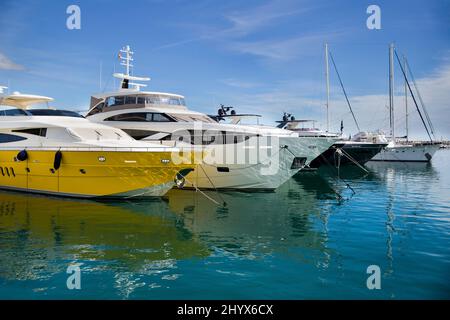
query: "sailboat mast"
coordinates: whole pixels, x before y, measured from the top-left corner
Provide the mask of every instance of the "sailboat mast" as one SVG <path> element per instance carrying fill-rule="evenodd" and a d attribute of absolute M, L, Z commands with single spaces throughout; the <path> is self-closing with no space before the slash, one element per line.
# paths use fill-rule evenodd
<path fill-rule="evenodd" d="M 328 43 L 325 43 L 325 58 L 326 76 L 326 100 L 327 118 L 327 132 L 329 132 L 329 95 L 330 91 L 329 82 L 329 67 L 328 48 Z"/>
<path fill-rule="evenodd" d="M 406 131 L 406 141 L 408 141 L 409 137 L 409 130 L 408 115 L 409 117 L 408 108 L 408 91 L 406 78 L 404 83 L 405 97 L 405 113 Z M 407 69 L 406 70 L 407 65 L 406 64 L 406 59 L 407 58 L 403 57 L 404 63 L 404 65 L 405 73 Z"/>
<path fill-rule="evenodd" d="M 393 93 L 394 87 L 394 62 L 393 58 L 394 50 L 394 44 L 390 44 L 389 51 L 389 99 L 390 121 L 390 128 L 392 140 L 395 142 L 395 133 L 394 112 L 394 95 L 393 97 L 394 91 Z"/>

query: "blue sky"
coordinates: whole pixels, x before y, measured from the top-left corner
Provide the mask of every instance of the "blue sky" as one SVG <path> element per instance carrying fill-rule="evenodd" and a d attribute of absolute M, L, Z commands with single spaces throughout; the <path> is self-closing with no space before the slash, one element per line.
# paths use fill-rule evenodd
<path fill-rule="evenodd" d="M 325 126 L 325 84 L 323 46 L 328 41 L 362 129 L 388 129 L 387 99 L 388 87 L 388 44 L 395 41 L 398 52 L 407 56 L 439 136 L 450 137 L 450 1 L 413 1 L 182 1 L 110 1 L 102 0 L 66 1 L 0 0 L 0 84 L 9 85 L 11 90 L 51 96 L 55 98 L 54 107 L 81 110 L 88 108 L 90 94 L 113 89 L 112 71 L 118 68 L 117 52 L 125 44 L 131 45 L 135 53 L 134 75 L 151 76 L 149 89 L 184 94 L 191 109 L 210 113 L 215 112 L 219 103 L 235 106 L 239 111 L 259 113 L 264 116 L 263 123 L 272 123 L 285 111 L 294 113 L 296 117 L 318 119 L 320 125 Z M 331 125 L 337 131 L 343 119 L 346 133 L 356 132 L 335 74 L 331 71 Z M 396 95 L 397 131 L 401 133 L 404 127 L 404 102 L 400 70 L 396 68 Z M 66 25 L 66 9 L 71 3 L 81 7 L 81 30 L 67 30 Z M 371 3 L 381 7 L 381 30 L 370 30 L 366 28 L 367 8 Z M 415 112 L 410 117 L 412 135 L 424 138 L 424 131 Z M 102 85 L 100 88 L 100 65 L 102 65 Z"/>

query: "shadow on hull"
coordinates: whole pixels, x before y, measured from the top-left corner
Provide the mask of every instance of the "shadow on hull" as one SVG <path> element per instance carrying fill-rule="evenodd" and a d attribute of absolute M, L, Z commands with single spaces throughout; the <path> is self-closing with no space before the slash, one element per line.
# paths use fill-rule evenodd
<path fill-rule="evenodd" d="M 381 151 L 387 144 L 381 143 L 374 143 L 370 144 L 364 143 L 336 143 L 318 157 L 313 160 L 310 165 L 311 168 L 318 168 L 324 165 L 332 165 L 336 167 L 343 165 L 356 165 L 350 158 L 356 161 L 358 164 L 363 165 L 371 159 Z M 338 149 L 342 149 L 343 153 L 342 155 L 337 152 Z"/>

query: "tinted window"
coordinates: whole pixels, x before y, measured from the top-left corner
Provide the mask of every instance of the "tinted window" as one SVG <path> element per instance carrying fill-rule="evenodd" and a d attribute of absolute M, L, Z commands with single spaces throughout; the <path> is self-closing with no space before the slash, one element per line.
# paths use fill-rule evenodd
<path fill-rule="evenodd" d="M 125 103 L 125 97 L 123 96 L 119 96 L 115 97 L 108 97 L 107 100 L 106 106 L 109 107 L 115 106 L 122 105 Z"/>
<path fill-rule="evenodd" d="M 126 96 L 125 99 L 125 104 L 136 104 L 136 97 L 134 96 Z"/>
<path fill-rule="evenodd" d="M 173 121 L 171 118 L 163 114 L 158 113 L 142 112 L 136 112 L 134 113 L 128 113 L 116 115 L 105 119 L 105 121 L 122 121 L 143 122 L 169 122 Z"/>
<path fill-rule="evenodd" d="M 34 116 L 57 116 L 76 117 L 82 118 L 84 117 L 74 111 L 62 110 L 42 109 L 31 109 L 27 111 Z"/>
<path fill-rule="evenodd" d="M 26 138 L 24 137 L 19 136 L 15 135 L 7 134 L 0 133 L 0 143 L 16 142 L 19 141 L 26 140 Z"/>
<path fill-rule="evenodd" d="M 176 97 L 170 96 L 161 96 L 154 95 L 145 97 L 146 104 L 158 104 L 177 105 L 185 105 L 185 102 L 183 98 Z"/>
<path fill-rule="evenodd" d="M 144 122 L 151 121 L 151 113 L 147 113 L 141 112 L 143 113 L 130 113 L 115 115 L 104 120 L 107 121 L 125 121 L 140 122 Z"/>
<path fill-rule="evenodd" d="M 141 130 L 127 129 L 123 129 L 126 133 L 132 137 L 137 140 L 140 140 L 146 138 L 155 134 L 160 133 L 160 132 L 155 131 Z"/>
<path fill-rule="evenodd" d="M 137 104 L 145 104 L 145 97 L 137 97 Z"/>
<path fill-rule="evenodd" d="M 19 109 L 6 109 L 4 110 L 0 110 L 0 116 L 25 116 L 29 115 L 26 111 Z"/>
<path fill-rule="evenodd" d="M 167 116 L 163 114 L 159 113 L 154 113 L 153 116 L 153 122 L 171 122 L 172 120 Z"/>
<path fill-rule="evenodd" d="M 44 137 L 46 136 L 47 128 L 34 128 L 30 129 L 14 130 L 12 131 L 14 132 L 23 133 L 35 135 Z"/>

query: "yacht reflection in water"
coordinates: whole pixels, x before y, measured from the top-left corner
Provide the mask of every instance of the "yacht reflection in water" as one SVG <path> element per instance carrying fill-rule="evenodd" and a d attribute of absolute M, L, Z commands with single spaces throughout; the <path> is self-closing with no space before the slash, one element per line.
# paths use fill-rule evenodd
<path fill-rule="evenodd" d="M 322 211 L 318 199 L 317 190 L 306 190 L 294 180 L 280 187 L 276 192 L 269 194 L 235 192 L 217 194 L 208 191 L 207 196 L 219 200 L 226 201 L 227 207 L 218 207 L 205 197 L 193 191 L 172 189 L 166 196 L 169 202 L 170 209 L 177 214 L 182 222 L 183 226 L 209 247 L 222 252 L 244 258 L 253 258 L 271 254 L 283 253 L 292 249 L 309 249 L 319 252 L 326 250 L 325 236 L 322 229 L 317 226 L 314 221 L 321 218 L 328 213 Z"/>
<path fill-rule="evenodd" d="M 208 256 L 208 249 L 185 229 L 181 229 L 163 201 L 159 200 L 128 203 L 105 203 L 86 200 L 78 200 L 31 195 L 27 195 L 20 193 L 0 192 L 0 278 L 14 280 L 31 280 L 49 276 L 55 272 L 65 272 L 69 261 L 79 262 L 90 261 L 114 261 L 115 267 L 138 273 L 148 262 L 172 259 L 183 259 Z M 60 266 L 50 263 L 59 260 L 65 265 Z"/>
<path fill-rule="evenodd" d="M 56 258 L 62 254 L 68 254 L 67 259 L 124 260 L 135 263 L 141 260 L 166 258 L 181 259 L 208 255 L 208 249 L 215 246 L 238 253 L 253 252 L 259 248 L 263 248 L 262 252 L 272 252 L 282 247 L 295 246 L 310 246 L 323 247 L 321 233 L 313 228 L 310 217 L 321 215 L 314 186 L 307 186 L 310 190 L 306 190 L 299 184 L 292 182 L 273 194 L 243 193 L 219 193 L 228 206 L 223 208 L 216 205 L 200 193 L 193 191 L 172 189 L 167 195 L 165 201 L 158 200 L 135 202 L 102 202 L 48 197 L 1 191 L 0 196 L 0 234 L 2 247 L 1 260 L 7 261 L 9 252 L 13 249 L 17 263 L 27 264 L 26 260 L 33 258 L 39 259 Z M 1 273 L 4 277 L 8 263 L 1 263 Z M 170 243 L 170 251 L 162 250 L 166 243 Z M 209 196 L 218 198 L 219 194 L 208 192 Z"/>
<path fill-rule="evenodd" d="M 326 267 L 329 255 L 326 246 L 326 215 L 319 206 L 317 190 L 312 186 L 303 187 L 300 183 L 292 180 L 274 193 L 220 193 L 227 205 L 222 209 L 198 192 L 174 189 L 162 200 L 123 202 L 103 202 L 49 197 L 4 191 L 0 192 L 0 283 L 6 281 L 32 281 L 30 291 L 39 288 L 58 287 L 65 283 L 66 269 L 70 263 L 80 263 L 84 279 L 97 279 L 98 274 L 108 274 L 114 288 L 119 296 L 127 298 L 142 285 L 147 292 L 149 286 L 163 286 L 164 279 L 175 280 L 184 273 L 180 261 L 196 261 L 202 264 L 215 257 L 233 257 L 237 259 L 252 260 L 278 254 L 287 254 L 302 263 L 313 264 L 319 261 Z M 92 292 L 104 290 L 108 285 L 92 281 L 84 286 L 92 287 Z M 215 192 L 208 192 L 209 197 L 219 197 Z"/>

